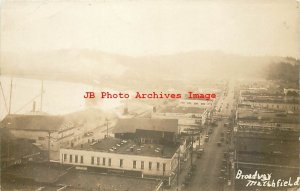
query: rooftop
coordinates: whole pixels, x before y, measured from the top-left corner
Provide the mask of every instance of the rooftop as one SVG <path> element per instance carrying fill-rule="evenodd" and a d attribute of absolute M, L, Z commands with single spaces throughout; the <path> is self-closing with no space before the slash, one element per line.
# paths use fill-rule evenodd
<path fill-rule="evenodd" d="M 99 189 L 107 191 L 123 191 L 127 190 L 134 191 L 153 191 L 157 187 L 160 182 L 160 180 L 136 178 L 134 177 L 127 177 L 118 175 L 110 174 L 100 174 L 96 172 L 80 171 L 66 170 L 70 166 L 65 166 L 49 164 L 45 164 L 27 163 L 29 164 L 15 166 L 9 169 L 7 173 L 14 176 L 19 177 L 26 177 L 26 180 L 33 180 L 38 183 L 34 183 L 31 181 L 26 181 L 26 183 L 18 179 L 13 180 L 7 176 L 4 182 L 2 179 L 1 185 L 4 190 L 17 190 L 28 191 L 37 190 L 41 187 L 44 187 L 43 191 L 53 191 L 63 187 L 62 185 L 69 185 L 65 190 L 70 191 L 95 190 L 99 190 Z M 55 182 L 55 184 L 40 184 L 40 182 L 45 183 L 43 182 L 51 183 Z M 4 176 L 0 178 L 4 178 Z"/>
<path fill-rule="evenodd" d="M 143 144 L 137 143 L 131 140 L 125 140 L 114 138 L 107 138 L 92 143 L 88 143 L 74 147 L 73 149 L 78 150 L 97 151 L 101 152 L 114 153 L 132 155 L 138 155 L 145 156 L 158 157 L 169 158 L 173 157 L 179 146 L 173 145 L 168 146 L 164 145 L 154 144 Z"/>
<path fill-rule="evenodd" d="M 241 121 L 250 121 L 265 122 L 267 121 L 275 123 L 299 123 L 299 116 L 297 113 L 293 114 L 288 114 L 290 113 L 276 111 L 264 110 L 257 110 L 249 108 L 238 108 L 238 120 Z"/>
<path fill-rule="evenodd" d="M 250 152 L 239 152 L 237 153 L 237 157 L 239 162 L 254 163 L 272 164 L 276 165 L 295 166 L 299 166 L 299 157 L 297 156 L 293 156 L 280 154 L 280 152 L 273 151 L 274 154 L 269 154 Z"/>
<path fill-rule="evenodd" d="M 295 156 L 299 157 L 299 141 L 296 136 L 293 140 L 290 140 L 279 137 L 275 137 L 277 136 L 273 135 L 273 139 L 269 139 L 265 136 L 260 136 L 256 134 L 256 136 L 254 137 L 240 137 L 240 135 L 237 139 L 237 151 L 255 152 L 269 154 L 273 152 L 279 152 L 283 155 L 288 156 L 286 155 Z"/>
<path fill-rule="evenodd" d="M 241 90 L 241 95 L 244 96 L 257 96 L 272 97 L 282 96 L 284 95 L 283 93 L 273 92 L 266 91 L 266 90 L 254 92 L 249 90 Z"/>
<path fill-rule="evenodd" d="M 299 126 L 299 124 L 295 123 L 276 123 L 268 122 L 254 121 L 248 122 L 250 121 L 244 121 L 242 120 L 238 122 L 238 126 L 239 126 L 241 130 L 254 129 L 260 129 L 258 130 L 267 129 L 276 129 L 285 130 L 300 131 Z"/>
<path fill-rule="evenodd" d="M 113 130 L 113 133 L 135 133 L 137 129 L 144 130 L 160 131 L 167 132 L 172 132 L 177 133 L 178 131 L 178 120 L 176 119 L 163 119 L 143 118 L 130 118 L 128 119 L 120 119 L 117 123 Z"/>
<path fill-rule="evenodd" d="M 52 163 L 47 163 L 49 164 L 43 163 L 28 163 L 26 164 L 16 165 L 8 168 L 4 173 L 5 173 L 16 176 L 17 177 L 26 177 L 28 181 L 29 180 L 32 180 L 41 183 L 52 183 L 56 181 L 61 175 L 66 173 L 67 171 L 68 166 L 63 166 Z"/>
<path fill-rule="evenodd" d="M 1 121 L 0 126 L 1 128 L 5 128 L 23 130 L 27 130 L 46 131 L 56 131 L 60 130 L 64 122 L 64 118 L 61 116 L 38 115 L 26 115 L 12 114 L 14 115 L 9 115 L 7 116 Z"/>
<path fill-rule="evenodd" d="M 297 99 L 291 99 L 287 100 L 281 99 L 259 99 L 253 98 L 255 99 L 248 99 L 243 101 L 244 103 L 247 102 L 263 103 L 267 103 L 282 104 L 299 104 L 299 100 Z"/>
<path fill-rule="evenodd" d="M 200 114 L 204 112 L 205 112 L 206 109 L 205 108 L 191 107 L 180 107 L 168 106 L 170 107 L 165 107 L 159 110 L 158 112 L 161 113 L 179 113 L 186 114 L 190 113 L 195 114 Z"/>
<path fill-rule="evenodd" d="M 78 190 L 95 190 L 116 191 L 153 191 L 157 187 L 160 182 L 160 180 L 130 177 L 107 174 L 107 175 L 95 173 L 91 173 L 84 171 L 70 171 L 67 175 L 61 177 L 57 184 L 69 185 L 71 186 L 65 190 L 73 190 L 71 191 Z"/>
<path fill-rule="evenodd" d="M 16 138 L 6 129 L 1 129 L 0 127 L 0 139 L 1 151 L 0 153 L 2 162 L 3 161 L 7 161 L 20 159 L 25 156 L 41 152 L 41 150 L 36 146 L 32 144 L 29 140 Z"/>

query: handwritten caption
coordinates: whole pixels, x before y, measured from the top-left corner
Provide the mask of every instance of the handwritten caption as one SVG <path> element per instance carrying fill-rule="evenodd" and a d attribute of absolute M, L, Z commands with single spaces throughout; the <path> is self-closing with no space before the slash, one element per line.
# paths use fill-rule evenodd
<path fill-rule="evenodd" d="M 259 187 L 267 187 L 271 188 L 286 187 L 290 187 L 299 186 L 300 184 L 300 177 L 298 177 L 294 178 L 290 177 L 287 179 L 272 179 L 272 173 L 259 173 L 256 170 L 254 174 L 243 174 L 242 170 L 238 170 L 236 174 L 235 179 L 242 180 L 246 180 L 247 182 L 246 187 L 256 186 Z"/>

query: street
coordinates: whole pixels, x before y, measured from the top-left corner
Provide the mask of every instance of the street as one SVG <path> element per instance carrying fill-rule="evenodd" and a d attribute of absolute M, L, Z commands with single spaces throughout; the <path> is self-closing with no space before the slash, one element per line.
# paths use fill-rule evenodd
<path fill-rule="evenodd" d="M 222 170 L 222 162 L 224 158 L 224 154 L 227 150 L 228 146 L 224 140 L 221 146 L 216 145 L 221 139 L 221 132 L 226 132 L 224 128 L 224 123 L 227 123 L 229 121 L 226 119 L 222 119 L 217 122 L 217 126 L 212 128 L 214 128 L 213 133 L 209 137 L 209 141 L 204 145 L 205 150 L 201 158 L 196 160 L 195 164 L 197 165 L 197 169 L 195 171 L 195 175 L 191 183 L 185 190 L 194 191 L 222 191 L 224 187 L 224 184 L 220 178 L 222 175 L 221 168 Z M 233 81 L 230 81 L 228 88 L 228 92 L 226 96 L 222 97 L 219 103 L 219 107 L 223 108 L 220 114 L 229 118 L 232 107 L 233 109 L 234 97 L 234 88 Z"/>
<path fill-rule="evenodd" d="M 197 169 L 195 170 L 195 174 L 194 178 L 191 183 L 186 189 L 186 190 L 197 191 L 215 191 L 222 190 L 223 185 L 219 180 L 219 178 L 221 174 L 221 167 L 223 156 L 224 148 L 225 146 L 222 142 L 222 146 L 218 146 L 217 144 L 220 140 L 220 136 L 222 129 L 223 122 L 219 122 L 217 127 L 215 127 L 214 132 L 211 134 L 209 142 L 207 143 L 206 144 L 204 153 L 201 158 L 196 161 L 195 164 L 197 165 Z"/>

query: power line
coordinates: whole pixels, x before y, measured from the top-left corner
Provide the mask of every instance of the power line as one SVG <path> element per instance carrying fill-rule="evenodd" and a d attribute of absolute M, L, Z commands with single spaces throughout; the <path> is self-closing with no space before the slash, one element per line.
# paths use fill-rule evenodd
<path fill-rule="evenodd" d="M 11 112 L 11 107 L 12 93 L 12 79 L 11 77 L 10 90 L 10 94 L 9 101 L 9 105 L 8 114 L 12 113 Z"/>
<path fill-rule="evenodd" d="M 8 113 L 8 108 L 5 95 L 4 92 L 1 81 L 0 82 L 1 90 L 4 101 L 6 110 Z"/>

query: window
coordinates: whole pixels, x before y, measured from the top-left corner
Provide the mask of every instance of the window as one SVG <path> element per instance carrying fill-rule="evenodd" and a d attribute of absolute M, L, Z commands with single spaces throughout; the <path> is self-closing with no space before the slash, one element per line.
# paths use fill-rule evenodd
<path fill-rule="evenodd" d="M 149 170 L 153 169 L 152 168 L 152 162 L 149 162 Z"/>
<path fill-rule="evenodd" d="M 136 169 L 136 161 L 133 161 L 133 168 Z"/>
<path fill-rule="evenodd" d="M 144 161 L 141 161 L 141 169 L 144 169 Z"/>
<path fill-rule="evenodd" d="M 100 165 L 100 157 L 97 157 L 97 165 Z"/>
<path fill-rule="evenodd" d="M 123 167 L 123 159 L 120 159 L 120 167 Z"/>
<path fill-rule="evenodd" d="M 109 158 L 108 162 L 108 166 L 111 166 L 111 158 Z"/>
<path fill-rule="evenodd" d="M 70 155 L 69 162 L 72 163 L 72 155 Z"/>
<path fill-rule="evenodd" d="M 75 155 L 75 163 L 78 163 L 78 155 Z"/>
<path fill-rule="evenodd" d="M 105 167 L 106 159 L 107 158 L 103 158 L 102 162 L 102 166 L 103 164 Z"/>
<path fill-rule="evenodd" d="M 64 154 L 63 157 L 63 161 L 66 162 L 67 158 L 67 154 Z"/>
<path fill-rule="evenodd" d="M 83 156 L 81 156 L 81 161 L 79 162 L 83 163 Z"/>
<path fill-rule="evenodd" d="M 164 162 L 163 164 L 163 172 L 165 172 L 166 168 L 166 164 Z"/>
<path fill-rule="evenodd" d="M 157 169 L 159 172 L 160 168 L 160 164 L 161 163 L 157 162 Z"/>
<path fill-rule="evenodd" d="M 93 166 L 94 162 L 94 157 L 92 155 L 91 159 L 91 163 Z"/>

